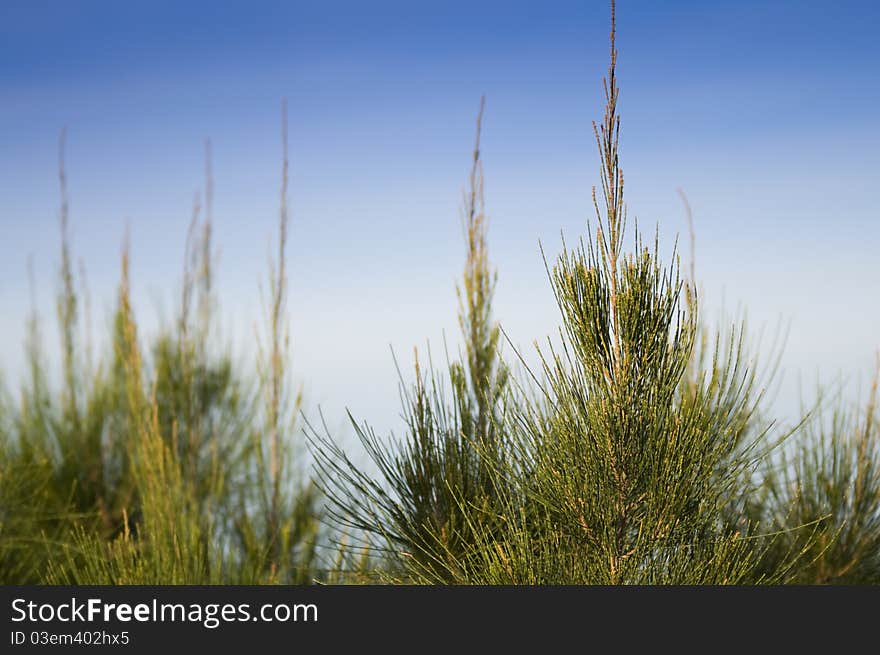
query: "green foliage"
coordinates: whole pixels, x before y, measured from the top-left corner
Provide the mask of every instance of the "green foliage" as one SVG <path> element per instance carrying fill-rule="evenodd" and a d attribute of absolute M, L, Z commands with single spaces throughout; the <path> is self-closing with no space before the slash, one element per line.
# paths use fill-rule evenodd
<path fill-rule="evenodd" d="M 187 482 L 183 472 L 182 460 L 169 448 L 160 431 L 157 405 L 148 398 L 142 383 L 143 366 L 128 291 L 127 255 L 124 255 L 118 321 L 120 338 L 117 343 L 119 361 L 124 371 L 129 435 L 133 442 L 131 457 L 132 479 L 138 495 L 138 519 L 130 521 L 125 509 L 123 533 L 107 543 L 81 526 L 75 527 L 71 546 L 64 559 L 50 561 L 48 578 L 51 582 L 81 584 L 192 584 L 220 581 L 214 540 L 204 538 L 212 525 L 201 518 L 194 493 L 199 487 Z"/>
<path fill-rule="evenodd" d="M 401 393 L 407 433 L 402 441 L 382 442 L 367 424 L 352 423 L 362 445 L 382 478 L 377 480 L 357 467 L 327 433 L 310 432 L 321 486 L 332 504 L 331 514 L 344 529 L 352 529 L 380 554 L 392 579 L 451 582 L 467 568 L 467 553 L 475 546 L 476 532 L 487 529 L 483 522 L 491 523 L 500 495 L 496 473 L 505 456 L 499 427 L 508 379 L 507 369 L 500 358 L 500 327 L 492 319 L 491 305 L 496 279 L 488 260 L 480 140 L 484 104 L 481 100 L 468 192 L 464 195 L 463 222 L 466 246 L 465 268 L 459 294 L 459 322 L 465 342 L 462 360 L 449 363 L 447 380 L 430 365 L 424 373 L 415 354 L 415 384 Z M 475 511 L 484 518 L 478 525 L 472 522 Z M 451 398 L 446 399 L 447 385 L 451 390 Z"/>
<path fill-rule="evenodd" d="M 186 245 L 180 312 L 176 322 L 158 335 L 144 357 L 130 296 L 127 245 L 123 254 L 122 276 L 109 353 L 92 369 L 79 339 L 79 305 L 67 231 L 67 207 L 62 158 L 62 250 L 61 289 L 57 303 L 62 347 L 62 381 L 57 391 L 46 377 L 39 321 L 34 312 L 26 345 L 30 372 L 17 409 L 4 395 L 0 418 L 0 578 L 5 583 L 151 584 L 156 583 L 309 583 L 324 576 L 318 560 L 320 498 L 311 484 L 293 478 L 289 462 L 277 465 L 266 479 L 262 444 L 270 438 L 280 457 L 287 457 L 294 432 L 284 430 L 282 409 L 263 423 L 247 375 L 233 366 L 230 355 L 214 350 L 211 232 L 210 166 L 207 170 L 207 217 L 200 224 L 197 202 Z M 276 301 L 271 374 L 257 381 L 256 391 L 271 395 L 280 407 L 286 352 L 277 344 L 283 303 Z M 285 242 L 282 236 L 280 272 L 273 279 L 273 294 L 286 283 L 283 263 Z M 268 506 L 254 490 L 267 488 L 270 480 L 274 501 Z"/>
<path fill-rule="evenodd" d="M 480 144 L 483 102 L 462 214 L 466 251 L 458 293 L 462 351 L 441 369 L 415 354 L 414 382 L 402 385 L 404 435 L 383 440 L 366 424 L 349 417 L 375 473 L 361 467 L 325 428 L 305 427 L 317 479 L 307 476 L 298 422 L 303 397 L 290 372 L 286 250 L 289 236 L 286 108 L 282 125 L 283 150 L 277 252 L 270 260 L 266 313 L 255 372 L 245 370 L 217 340 L 212 243 L 212 186 L 210 144 L 206 150 L 205 213 L 197 200 L 185 245 L 180 303 L 174 322 L 150 340 L 139 334 L 129 286 L 128 247 L 124 247 L 118 299 L 107 350 L 93 362 L 83 270 L 74 274 L 62 133 L 59 156 L 61 250 L 56 309 L 61 354 L 59 381 L 50 380 L 40 317 L 32 310 L 25 345 L 28 368 L 15 397 L 0 385 L 0 583 L 79 584 L 356 584 L 382 582 L 461 584 L 635 584 L 880 583 L 880 425 L 876 377 L 866 407 L 817 414 L 783 432 L 767 416 L 765 392 L 775 370 L 747 347 L 745 325 L 726 321 L 714 332 L 702 320 L 694 276 L 681 277 L 676 249 L 665 264 L 658 242 L 628 228 L 620 154 L 614 7 L 612 2 L 611 61 L 605 84 L 606 112 L 596 130 L 601 186 L 593 191 L 596 230 L 546 265 L 561 317 L 559 338 L 538 349 L 540 367 L 515 377 L 502 357 L 501 332 L 492 307 L 497 278 L 489 259 Z"/>
<path fill-rule="evenodd" d="M 788 452 L 783 452 L 766 468 L 763 498 L 751 510 L 764 513 L 767 522 L 781 532 L 780 542 L 767 552 L 762 562 L 764 568 L 773 567 L 783 551 L 805 550 L 804 563 L 792 574 L 792 581 L 801 584 L 880 584 L 880 424 L 876 412 L 878 393 L 877 379 L 880 369 L 879 363 L 867 403 L 863 410 L 843 409 L 840 402 L 827 419 L 821 413 L 806 426 Z M 809 533 L 792 528 L 809 522 L 816 523 Z"/>

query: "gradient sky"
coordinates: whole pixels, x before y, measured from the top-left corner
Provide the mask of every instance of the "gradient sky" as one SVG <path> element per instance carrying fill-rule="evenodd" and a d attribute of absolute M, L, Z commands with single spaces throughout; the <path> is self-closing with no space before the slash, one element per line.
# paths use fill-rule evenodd
<path fill-rule="evenodd" d="M 73 247 L 88 269 L 97 332 L 106 328 L 118 274 L 119 251 L 126 224 L 131 228 L 133 288 L 139 317 L 150 330 L 173 312 L 193 197 L 203 184 L 203 142 L 212 139 L 221 314 L 226 335 L 244 360 L 251 358 L 253 325 L 261 316 L 258 290 L 279 209 L 281 97 L 289 99 L 292 228 L 290 303 L 296 377 L 305 385 L 310 411 L 321 404 L 332 426 L 341 425 L 345 406 L 381 431 L 401 426 L 392 345 L 408 372 L 412 346 L 430 344 L 440 359 L 444 340 L 457 347 L 455 284 L 463 258 L 459 211 L 480 95 L 487 95 L 483 142 L 492 257 L 499 270 L 496 313 L 513 341 L 523 347 L 555 330 L 559 320 L 539 254 L 539 239 L 549 255 L 585 232 L 598 166 L 590 125 L 602 112 L 601 79 L 607 66 L 608 9 L 606 1 L 286 2 L 1 2 L 0 12 L 0 363 L 8 379 L 21 374 L 24 320 L 29 307 L 27 259 L 33 257 L 39 310 L 51 319 L 58 264 L 57 141 L 66 125 Z M 687 191 L 696 221 L 696 267 L 709 319 L 744 306 L 755 338 L 782 323 L 789 328 L 777 411 L 785 417 L 797 407 L 800 383 L 809 401 L 817 380 L 847 379 L 851 395 L 865 382 L 880 342 L 880 122 L 880 4 L 873 2 L 748 1 L 664 2 L 622 0 L 618 9 L 623 161 L 630 214 L 651 232 L 658 224 L 666 254 L 678 233 L 687 256 L 687 226 L 677 188 Z"/>

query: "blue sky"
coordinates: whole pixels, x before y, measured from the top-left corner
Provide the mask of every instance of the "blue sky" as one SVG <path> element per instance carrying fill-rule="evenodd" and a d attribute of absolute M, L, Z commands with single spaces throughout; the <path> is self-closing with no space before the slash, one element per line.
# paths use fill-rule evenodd
<path fill-rule="evenodd" d="M 413 346 L 457 344 L 454 285 L 463 259 L 459 213 L 480 94 L 488 96 L 483 143 L 492 257 L 498 267 L 497 315 L 514 342 L 523 347 L 555 330 L 558 319 L 538 249 L 539 239 L 549 254 L 586 231 L 591 186 L 599 181 L 590 121 L 602 117 L 601 78 L 607 66 L 607 2 L 130 2 L 4 2 L 0 7 L 0 361 L 8 379 L 20 373 L 24 321 L 29 305 L 27 260 L 33 257 L 39 311 L 51 319 L 58 259 L 56 150 L 59 132 L 66 125 L 73 245 L 88 270 L 97 332 L 106 326 L 118 274 L 118 256 L 126 223 L 133 239 L 133 286 L 139 315 L 149 330 L 173 310 L 193 196 L 202 186 L 204 138 L 212 139 L 221 314 L 226 336 L 244 360 L 251 358 L 253 325 L 260 315 L 258 288 L 277 217 L 280 164 L 280 102 L 289 99 L 292 227 L 290 308 L 296 370 L 311 407 L 323 406 L 332 424 L 341 424 L 344 406 L 382 431 L 397 426 L 398 398 L 390 345 L 407 367 Z M 809 400 L 816 380 L 865 381 L 880 341 L 880 203 L 875 192 L 880 174 L 880 46 L 876 37 L 880 7 L 874 2 L 623 2 L 618 9 L 623 160 L 630 215 L 651 231 L 658 223 L 667 254 L 676 234 L 688 232 L 677 188 L 686 190 L 696 215 L 697 267 L 709 319 L 744 306 L 754 335 L 789 325 L 778 411 L 789 415 L 797 404 L 799 380 Z"/>

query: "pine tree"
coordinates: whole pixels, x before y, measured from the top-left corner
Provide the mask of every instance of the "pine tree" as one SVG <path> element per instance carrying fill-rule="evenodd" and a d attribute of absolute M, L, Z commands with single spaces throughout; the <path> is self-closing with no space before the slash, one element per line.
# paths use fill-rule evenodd
<path fill-rule="evenodd" d="M 200 221 L 201 204 L 196 200 L 186 244 L 180 309 L 177 319 L 144 348 L 130 297 L 128 241 L 123 252 L 121 280 L 108 352 L 94 369 L 79 336 L 80 314 L 67 227 L 68 208 L 64 162 L 60 156 L 62 261 L 57 309 L 62 349 L 62 381 L 56 390 L 46 378 L 39 320 L 34 311 L 27 343 L 31 374 L 15 410 L 3 395 L 0 413 L 0 577 L 4 582 L 105 584 L 214 583 L 308 583 L 325 575 L 318 567 L 319 511 L 315 487 L 291 466 L 292 410 L 287 406 L 285 273 L 287 160 L 285 139 L 279 268 L 273 270 L 268 366 L 257 388 L 265 393 L 268 410 L 258 413 L 245 375 L 216 344 L 211 242 L 212 210 L 210 147 L 206 150 L 205 219 Z"/>
<path fill-rule="evenodd" d="M 765 465 L 763 494 L 748 508 L 781 536 L 761 555 L 760 570 L 773 569 L 788 552 L 803 551 L 804 555 L 791 575 L 791 581 L 798 584 L 880 584 L 880 419 L 877 412 L 880 356 L 864 408 L 848 408 L 840 398 L 835 399 L 830 415 L 820 410 L 805 424 L 794 443 Z M 810 525 L 810 530 L 798 529 L 801 525 Z"/>
<path fill-rule="evenodd" d="M 332 503 L 330 511 L 344 532 L 352 530 L 383 558 L 386 573 L 408 581 L 451 582 L 467 568 L 467 553 L 474 547 L 475 531 L 482 531 L 491 520 L 500 490 L 496 473 L 505 453 L 499 428 L 509 374 L 500 356 L 500 327 L 492 318 L 492 300 L 497 277 L 489 264 L 480 141 L 484 104 L 481 100 L 468 189 L 464 196 L 463 215 L 466 254 L 461 286 L 457 288 L 459 300 L 459 321 L 464 343 L 464 354 L 448 366 L 448 380 L 435 369 L 430 357 L 426 371 L 415 353 L 415 384 L 403 394 L 406 435 L 401 441 L 382 442 L 368 425 L 351 420 L 360 441 L 379 474 L 376 478 L 357 466 L 327 433 L 310 432 L 319 483 Z"/>
<path fill-rule="evenodd" d="M 505 490 L 489 513 L 466 512 L 474 538 L 455 566 L 446 567 L 447 580 L 463 583 L 595 584 L 736 583 L 753 580 L 762 547 L 753 546 L 755 526 L 736 526 L 727 521 L 730 507 L 740 502 L 762 451 L 757 448 L 759 438 L 743 444 L 744 428 L 741 418 L 753 404 L 749 374 L 738 349 L 728 349 L 728 360 L 719 362 L 724 349 L 717 349 L 711 368 L 689 377 L 698 328 L 696 292 L 680 277 L 678 264 L 664 266 L 659 257 L 659 235 L 649 247 L 636 227 L 630 252 L 625 251 L 627 224 L 619 146 L 620 127 L 614 5 L 612 1 L 610 66 L 605 83 L 606 111 L 602 122 L 594 126 L 600 161 L 601 193 L 593 192 L 597 224 L 591 239 L 563 252 L 548 270 L 562 318 L 561 344 L 541 353 L 542 370 L 531 375 L 538 385 L 537 398 L 518 393 L 510 418 L 503 423 L 511 458 L 499 463 L 497 488 Z M 795 558 L 794 554 L 757 578 L 761 581 L 781 581 Z"/>

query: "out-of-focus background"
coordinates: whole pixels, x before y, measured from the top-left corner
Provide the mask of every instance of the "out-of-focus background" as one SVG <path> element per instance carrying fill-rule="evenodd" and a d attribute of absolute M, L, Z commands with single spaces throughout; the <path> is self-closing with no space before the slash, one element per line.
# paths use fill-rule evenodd
<path fill-rule="evenodd" d="M 23 373 L 25 322 L 31 303 L 27 260 L 32 259 L 35 299 L 51 347 L 59 257 L 57 149 L 60 130 L 66 125 L 72 247 L 88 273 L 96 338 L 109 333 L 125 225 L 131 233 L 133 294 L 139 323 L 147 333 L 173 317 L 194 195 L 204 186 L 204 141 L 210 137 L 213 152 L 214 242 L 219 254 L 216 283 L 225 338 L 243 362 L 253 358 L 253 325 L 261 321 L 260 289 L 278 217 L 281 160 L 280 99 L 288 98 L 291 165 L 290 311 L 294 377 L 304 385 L 307 414 L 323 408 L 331 428 L 345 433 L 344 408 L 382 432 L 400 427 L 397 376 L 389 347 L 393 347 L 408 378 L 413 348 L 430 342 L 435 360 L 458 348 L 455 285 L 465 254 L 459 212 L 470 161 L 479 96 L 487 95 L 482 148 L 491 257 L 499 271 L 495 311 L 511 340 L 532 359 L 532 342 L 554 332 L 559 321 L 538 245 L 551 257 L 586 232 L 598 170 L 591 121 L 602 117 L 601 79 L 607 67 L 607 2 L 165 2 L 146 3 L 5 1 L 0 11 L 0 364 L 8 382 Z M 775 415 L 788 419 L 815 396 L 815 384 L 842 379 L 853 399 L 867 382 L 880 341 L 880 201 L 880 124 L 877 120 L 880 6 L 872 2 L 654 2 L 627 0 L 618 7 L 623 161 L 630 218 L 651 237 L 659 224 L 661 250 L 669 257 L 677 234 L 683 267 L 690 268 L 688 226 L 678 188 L 691 200 L 696 230 L 696 266 L 707 323 L 745 307 L 752 334 L 768 348 L 779 325 L 788 330 Z"/>

